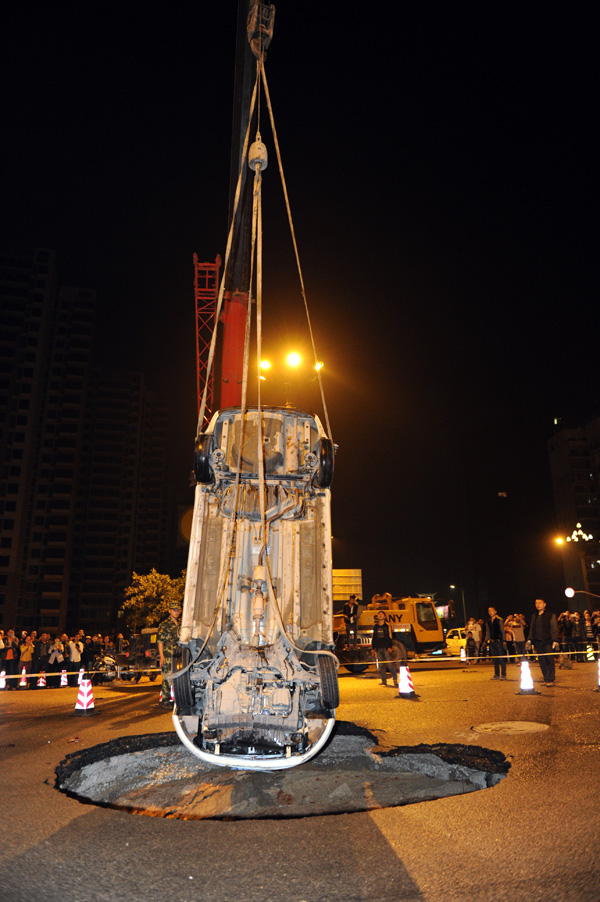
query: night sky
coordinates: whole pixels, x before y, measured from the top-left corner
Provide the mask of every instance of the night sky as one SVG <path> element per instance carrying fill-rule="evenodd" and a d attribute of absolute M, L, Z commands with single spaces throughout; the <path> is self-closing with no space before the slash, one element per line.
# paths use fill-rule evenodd
<path fill-rule="evenodd" d="M 433 592 L 448 598 L 450 582 L 464 587 L 468 612 L 530 610 L 541 593 L 557 611 L 564 607 L 562 568 L 551 542 L 555 520 L 546 447 L 554 416 L 576 425 L 598 413 L 597 212 L 598 207 L 597 72 L 593 21 L 578 7 L 521 11 L 504 5 L 395 4 L 389 7 L 280 1 L 266 66 L 319 356 L 325 361 L 324 380 L 334 440 L 340 445 L 333 488 L 334 566 L 363 568 L 364 594 Z M 61 281 L 97 289 L 99 298 L 98 349 L 104 363 L 142 369 L 153 387 L 168 389 L 172 403 L 172 474 L 179 500 L 192 502 L 187 484 L 196 423 L 193 252 L 208 261 L 225 251 L 237 6 L 235 0 L 174 6 L 58 4 L 6 13 L 3 43 L 2 242 L 57 248 Z M 265 351 L 273 357 L 290 344 L 308 347 L 300 300 L 267 115 L 261 132 L 272 159 L 264 181 Z M 314 389 L 306 386 L 297 401 L 320 412 Z"/>

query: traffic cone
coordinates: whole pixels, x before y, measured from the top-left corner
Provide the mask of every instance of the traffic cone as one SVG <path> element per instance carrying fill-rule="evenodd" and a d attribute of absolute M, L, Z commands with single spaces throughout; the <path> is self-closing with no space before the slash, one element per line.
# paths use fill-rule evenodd
<path fill-rule="evenodd" d="M 68 685 L 68 681 L 67 672 L 64 668 L 61 672 L 60 687 L 64 687 Z"/>
<path fill-rule="evenodd" d="M 515 694 L 526 695 L 532 695 L 541 694 L 535 690 L 530 670 L 529 662 L 525 660 L 521 662 L 520 669 L 520 690 Z"/>
<path fill-rule="evenodd" d="M 6 689 L 6 674 L 4 670 L 3 669 L 0 673 L 0 690 L 5 689 Z"/>
<path fill-rule="evenodd" d="M 85 672 L 84 668 L 80 668 L 80 671 L 79 671 L 77 684 L 80 685 L 83 680 L 85 676 Z"/>
<path fill-rule="evenodd" d="M 26 669 L 27 668 L 23 667 L 21 677 L 19 684 L 19 688 L 27 688 L 28 683 L 27 685 Z"/>
<path fill-rule="evenodd" d="M 92 684 L 91 680 L 83 679 L 79 686 L 77 699 L 75 709 L 71 713 L 72 715 L 83 716 L 93 715 L 98 713 L 94 707 Z"/>
<path fill-rule="evenodd" d="M 595 660 L 594 650 L 593 650 L 592 646 L 588 644 L 586 650 L 586 660 L 591 662 Z"/>
<path fill-rule="evenodd" d="M 598 661 L 598 685 L 595 691 L 598 692 L 600 692 L 600 658 Z M 1 685 L 0 688 L 2 688 Z"/>
<path fill-rule="evenodd" d="M 415 700 L 419 697 L 415 691 L 409 669 L 407 665 L 400 665 L 399 674 L 399 691 L 397 697 Z"/>
<path fill-rule="evenodd" d="M 37 686 L 38 688 L 42 688 L 46 687 L 46 676 L 44 671 L 41 671 L 37 682 Z"/>
<path fill-rule="evenodd" d="M 466 661 L 466 654 L 465 647 L 461 645 L 460 652 L 460 657 L 461 663 L 465 663 Z"/>

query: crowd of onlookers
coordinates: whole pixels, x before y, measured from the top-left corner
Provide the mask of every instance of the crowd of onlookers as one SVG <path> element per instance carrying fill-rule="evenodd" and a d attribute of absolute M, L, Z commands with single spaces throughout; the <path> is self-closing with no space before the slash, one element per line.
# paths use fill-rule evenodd
<path fill-rule="evenodd" d="M 82 629 L 70 637 L 65 633 L 53 637 L 47 632 L 28 631 L 23 630 L 18 637 L 14 629 L 0 630 L 0 672 L 4 673 L 7 689 L 17 689 L 24 670 L 28 688 L 38 688 L 40 674 L 44 674 L 46 685 L 50 687 L 60 686 L 62 671 L 66 672 L 68 685 L 77 685 L 79 670 L 90 671 L 96 661 L 106 655 L 113 655 L 126 650 L 127 642 L 120 633 L 115 637 L 98 634 L 87 637 Z"/>
<path fill-rule="evenodd" d="M 557 618 L 559 633 L 560 651 L 575 661 L 585 662 L 588 647 L 592 647 L 595 656 L 600 650 L 600 610 L 592 611 L 585 610 L 584 613 L 564 611 Z M 524 654 L 529 632 L 529 626 L 523 614 L 517 613 L 508 616 L 503 620 L 507 655 L 517 660 Z M 466 625 L 465 633 L 467 639 L 466 652 L 468 658 L 480 659 L 486 655 L 486 625 L 484 620 L 471 617 Z M 469 633 L 471 638 L 469 643 Z"/>

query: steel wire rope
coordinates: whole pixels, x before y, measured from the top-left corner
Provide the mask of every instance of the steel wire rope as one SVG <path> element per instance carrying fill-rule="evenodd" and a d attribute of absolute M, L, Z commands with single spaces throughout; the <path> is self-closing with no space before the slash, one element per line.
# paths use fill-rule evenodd
<path fill-rule="evenodd" d="M 272 605 L 279 630 L 293 648 L 302 655 L 305 650 L 296 645 L 285 627 L 281 610 L 274 588 L 270 565 L 266 551 L 267 530 L 265 499 L 264 457 L 260 384 L 260 365 L 262 345 L 262 180 L 260 173 L 260 164 L 256 163 L 255 187 L 257 206 L 257 238 L 256 242 L 257 276 L 256 292 L 257 318 L 257 410 L 259 427 L 257 431 L 258 446 L 257 451 L 262 540 L 260 558 L 266 561 L 267 585 L 267 592 Z M 280 172 L 300 277 L 311 340 L 316 363 L 316 350 L 307 307 L 290 209 L 276 136 L 274 123 L 264 69 L 264 56 L 262 52 L 257 64 L 257 77 L 262 76 L 277 154 Z M 317 369 L 321 391 L 321 397 L 329 435 L 331 435 L 326 405 L 319 370 Z M 332 657 L 339 664 L 338 660 L 333 653 L 327 650 L 314 650 L 314 653 Z M 260 131 L 256 137 L 260 141 Z"/>
<path fill-rule="evenodd" d="M 328 436 L 333 446 L 333 438 L 325 396 L 315 341 L 308 306 L 303 276 L 295 233 L 287 188 L 272 107 L 264 65 L 261 65 L 261 73 L 270 120 L 282 186 L 294 250 L 301 290 L 313 354 Z"/>
<path fill-rule="evenodd" d="M 248 124 L 244 139 L 236 188 L 232 216 L 227 240 L 222 278 L 219 290 L 216 312 L 207 365 L 207 372 L 198 419 L 196 440 L 201 436 L 205 413 L 209 378 L 214 360 L 218 326 L 223 302 L 224 290 L 232 248 L 234 228 L 241 195 L 242 172 L 246 163 L 252 117 L 256 103 L 260 79 L 257 67 L 257 76 L 255 81 L 249 109 Z M 187 665 L 175 674 L 165 675 L 169 682 L 186 673 L 199 659 L 215 629 L 217 618 L 222 604 L 228 577 L 237 526 L 237 515 L 239 503 L 239 493 L 241 458 L 243 442 L 243 421 L 244 415 L 242 409 L 242 416 L 235 488 L 235 497 L 234 516 L 228 530 L 227 542 L 228 550 L 224 556 L 216 594 L 217 598 L 212 620 L 203 643 L 193 659 Z M 242 388 L 242 396 L 245 403 L 245 391 L 244 378 L 247 371 L 247 345 L 249 333 L 248 321 L 251 308 L 251 299 L 249 290 L 247 309 L 244 360 L 244 374 Z M 252 281 L 252 272 L 250 278 L 250 286 Z"/>

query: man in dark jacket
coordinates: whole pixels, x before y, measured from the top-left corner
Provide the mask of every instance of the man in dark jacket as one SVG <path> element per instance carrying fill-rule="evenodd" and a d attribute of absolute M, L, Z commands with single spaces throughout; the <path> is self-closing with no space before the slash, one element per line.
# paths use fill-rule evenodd
<path fill-rule="evenodd" d="M 558 634 L 558 627 L 556 615 L 547 611 L 545 601 L 541 599 L 535 599 L 536 611 L 532 617 L 527 645 L 528 650 L 532 645 L 537 655 L 543 678 L 544 685 L 553 687 L 555 678 L 555 659 L 552 651 L 559 651 Z"/>
<path fill-rule="evenodd" d="M 387 686 L 387 672 L 391 675 L 393 680 L 394 686 L 398 686 L 397 672 L 392 660 L 392 639 L 388 623 L 386 621 L 386 616 L 383 611 L 379 611 L 376 615 L 373 631 L 372 642 L 372 653 L 376 655 L 378 664 L 378 668 L 382 684 Z"/>
<path fill-rule="evenodd" d="M 485 637 L 489 645 L 489 653 L 492 658 L 494 666 L 494 676 L 490 679 L 495 680 L 506 680 L 506 664 L 507 662 L 504 624 L 494 607 L 490 606 L 488 609 L 489 619 L 486 624 L 486 632 Z"/>
<path fill-rule="evenodd" d="M 346 628 L 346 639 L 348 647 L 356 646 L 356 640 L 357 624 L 359 613 L 359 608 L 356 599 L 356 595 L 350 595 L 349 601 L 344 604 L 343 611 L 344 620 Z"/>

